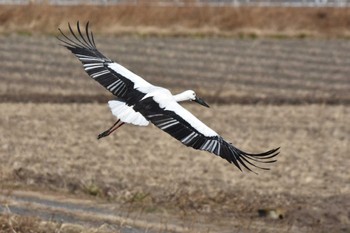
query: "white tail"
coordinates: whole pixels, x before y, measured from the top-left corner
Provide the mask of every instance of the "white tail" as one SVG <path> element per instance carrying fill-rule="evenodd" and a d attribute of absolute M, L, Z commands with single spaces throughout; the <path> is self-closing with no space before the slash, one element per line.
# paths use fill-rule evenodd
<path fill-rule="evenodd" d="M 149 123 L 149 121 L 143 117 L 140 113 L 135 111 L 131 106 L 129 106 L 124 102 L 116 100 L 112 100 L 108 102 L 108 103 L 113 115 L 115 116 L 123 122 L 140 126 L 147 126 Z"/>

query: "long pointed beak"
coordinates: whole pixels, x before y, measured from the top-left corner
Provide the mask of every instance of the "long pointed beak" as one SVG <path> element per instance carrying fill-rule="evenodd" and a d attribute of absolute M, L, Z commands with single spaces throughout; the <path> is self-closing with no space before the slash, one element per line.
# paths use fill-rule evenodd
<path fill-rule="evenodd" d="M 196 97 L 196 99 L 194 101 L 204 106 L 209 108 L 209 105 L 202 99 L 198 97 Z"/>

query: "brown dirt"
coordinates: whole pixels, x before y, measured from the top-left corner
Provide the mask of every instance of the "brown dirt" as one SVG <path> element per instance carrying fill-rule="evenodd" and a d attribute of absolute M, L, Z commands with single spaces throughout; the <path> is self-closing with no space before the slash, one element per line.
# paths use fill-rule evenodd
<path fill-rule="evenodd" d="M 195 7 L 191 6 L 181 7 L 133 6 L 75 6 L 71 7 L 63 6 L 34 5 L 26 6 L 0 6 L 0 32 L 7 33 L 17 32 L 28 34 L 44 33 L 57 34 L 56 28 L 66 26 L 67 21 L 74 22 L 78 20 L 83 22 L 90 21 L 94 23 L 96 32 L 110 34 L 123 34 L 128 33 L 146 35 L 209 35 L 254 37 L 258 36 L 295 37 L 315 36 L 330 37 L 349 37 L 349 20 L 350 10 L 346 8 L 277 8 L 242 7 L 238 8 L 228 7 Z"/>
<path fill-rule="evenodd" d="M 212 103 L 230 104 L 234 103 L 249 104 L 261 103 L 266 104 L 350 104 L 350 63 L 348 57 L 350 50 L 350 42 L 345 40 L 276 40 L 268 39 L 260 40 L 171 38 L 104 37 L 96 35 L 97 45 L 100 50 L 112 59 L 116 60 L 153 84 L 163 86 L 170 89 L 175 93 L 187 89 L 193 89 L 202 97 Z M 58 45 L 59 41 L 55 37 L 4 36 L 0 38 L 0 65 L 1 69 L 0 80 L 0 102 L 55 102 L 59 103 L 82 102 L 98 102 L 103 103 L 108 99 L 112 98 L 105 90 L 87 76 L 78 60 L 64 48 Z"/>
<path fill-rule="evenodd" d="M 219 227 L 224 230 L 241 227 L 244 231 L 307 232 L 333 232 L 348 231 L 350 226 L 348 207 L 350 194 L 348 166 L 348 137 L 350 133 L 349 108 L 344 106 L 309 105 L 305 106 L 265 106 L 213 105 L 211 109 L 204 109 L 200 106 L 186 105 L 188 109 L 240 148 L 254 152 L 277 146 L 282 147 L 278 162 L 271 166 L 272 170 L 257 175 L 238 172 L 234 167 L 223 160 L 207 153 L 186 148 L 154 127 L 142 127 L 124 126 L 115 134 L 100 141 L 96 140 L 96 135 L 112 124 L 113 119 L 106 105 L 94 104 L 7 104 L 0 104 L 1 113 L 0 123 L 2 130 L 0 157 L 0 173 L 2 189 L 26 189 L 47 190 L 75 195 L 97 196 L 98 199 L 120 204 L 135 211 L 159 214 L 166 213 L 180 217 L 186 225 L 191 218 L 195 223 L 209 223 L 208 230 L 213 233 Z M 258 209 L 275 209 L 283 219 L 275 220 L 258 216 Z"/>
<path fill-rule="evenodd" d="M 0 84 L 0 190 L 35 190 L 39 193 L 50 193 L 57 198 L 58 194 L 81 199 L 91 199 L 98 204 L 117 205 L 120 210 L 136 214 L 135 219 L 141 218 L 148 213 L 160 222 L 165 218 L 194 232 L 230 232 L 235 229 L 240 232 L 347 232 L 350 228 L 350 198 L 348 162 L 350 129 L 349 88 L 349 42 L 345 40 L 242 40 L 218 39 L 106 37 L 96 39 L 102 50 L 153 83 L 166 86 L 176 92 L 190 86 L 212 103 L 210 109 L 204 109 L 200 106 L 186 105 L 188 109 L 226 138 L 242 149 L 254 152 L 282 145 L 278 163 L 271 165 L 272 170 L 258 175 L 239 173 L 234 167 L 223 160 L 207 153 L 186 148 L 154 127 L 142 127 L 124 126 L 115 134 L 98 142 L 96 136 L 112 124 L 114 120 L 105 104 L 97 104 L 111 98 L 103 89 L 87 77 L 76 59 L 63 48 L 57 46 L 57 39 L 41 36 L 25 36 L 11 35 L 0 37 L 1 67 Z M 249 103 L 263 102 L 268 105 L 236 105 L 231 103 L 241 98 Z M 268 104 L 286 100 L 275 107 Z M 216 101 L 227 105 L 216 105 Z M 296 99 L 299 105 L 292 105 Z"/>

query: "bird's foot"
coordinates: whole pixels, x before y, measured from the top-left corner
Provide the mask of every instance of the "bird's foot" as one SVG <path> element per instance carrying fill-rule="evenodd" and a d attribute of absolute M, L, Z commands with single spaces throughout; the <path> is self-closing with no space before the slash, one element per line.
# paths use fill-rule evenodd
<path fill-rule="evenodd" d="M 98 140 L 109 135 L 109 133 L 110 135 L 109 130 L 108 130 L 104 131 L 104 132 L 99 134 L 97 137 Z"/>
<path fill-rule="evenodd" d="M 109 135 L 115 131 L 125 123 L 123 121 L 122 123 L 118 125 L 118 124 L 120 121 L 119 119 L 114 125 L 107 130 L 102 133 L 98 135 L 97 139 L 99 140 L 100 138 L 105 137 Z"/>

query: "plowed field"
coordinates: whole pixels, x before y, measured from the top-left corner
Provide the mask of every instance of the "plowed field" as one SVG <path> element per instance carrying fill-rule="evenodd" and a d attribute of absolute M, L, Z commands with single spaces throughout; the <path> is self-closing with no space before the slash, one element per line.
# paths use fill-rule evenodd
<path fill-rule="evenodd" d="M 269 103 L 313 103 L 350 104 L 350 42 L 345 40 L 241 40 L 219 39 L 147 38 L 122 37 L 120 38 L 97 38 L 98 48 L 112 59 L 119 62 L 154 84 L 165 86 L 175 92 L 185 89 L 193 89 L 212 103 L 254 103 L 258 102 Z M 104 102 L 109 97 L 106 91 L 87 77 L 77 59 L 64 48 L 60 46 L 56 38 L 8 36 L 0 38 L 1 65 L 0 90 L 0 100 L 26 102 L 30 101 L 51 102 Z"/>
<path fill-rule="evenodd" d="M 123 126 L 114 134 L 98 141 L 95 137 L 115 122 L 105 102 L 113 97 L 85 74 L 79 62 L 53 38 L 11 35 L 0 37 L 0 191 L 0 211 L 37 216 L 43 219 L 58 221 L 51 228 L 69 232 L 60 226 L 58 222 L 78 224 L 109 232 L 273 232 L 346 232 L 350 230 L 349 142 L 350 128 L 350 42 L 345 40 L 260 40 L 116 37 L 97 37 L 97 47 L 111 58 L 118 61 L 152 83 L 170 88 L 174 92 L 192 88 L 212 106 L 208 109 L 192 104 L 184 106 L 228 140 L 244 150 L 257 152 L 281 145 L 281 153 L 270 171 L 260 171 L 258 175 L 240 172 L 221 158 L 185 147 L 154 127 Z M 2 229 L 29 229 L 17 225 L 25 220 L 29 226 L 40 225 L 37 221 L 20 218 L 11 225 L 8 217 L 0 219 Z M 130 230 L 126 225 L 135 227 Z"/>

